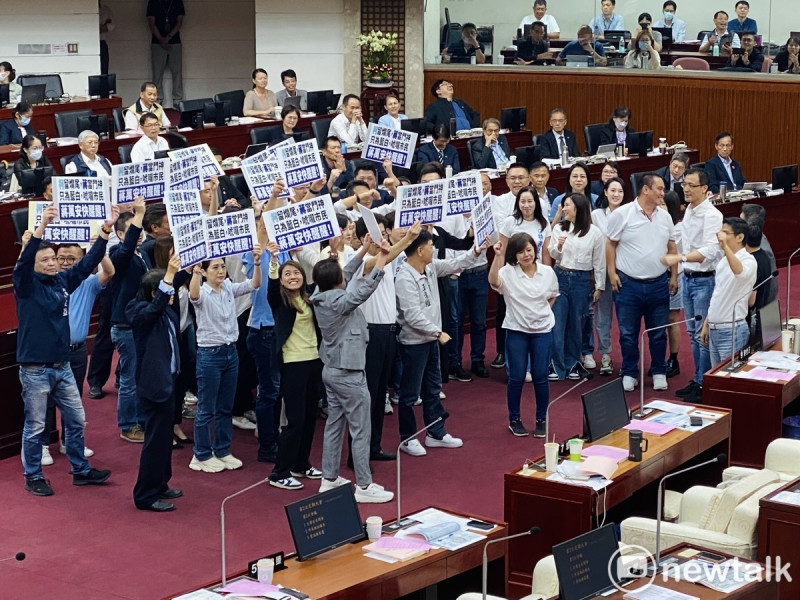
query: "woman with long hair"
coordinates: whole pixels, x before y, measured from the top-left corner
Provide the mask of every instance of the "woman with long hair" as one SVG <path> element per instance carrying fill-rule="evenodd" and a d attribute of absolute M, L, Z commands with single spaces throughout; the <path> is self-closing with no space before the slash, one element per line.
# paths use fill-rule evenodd
<path fill-rule="evenodd" d="M 598 196 L 591 192 L 591 177 L 588 166 L 582 162 L 577 162 L 571 166 L 567 173 L 567 181 L 564 193 L 556 197 L 551 206 L 549 218 L 552 226 L 561 221 L 563 214 L 563 204 L 566 198 L 572 194 L 577 193 L 583 194 L 591 203 L 591 208 L 595 207 Z"/>
<path fill-rule="evenodd" d="M 536 248 L 537 261 L 550 264 L 549 254 L 542 256 L 542 249 L 547 247 L 551 233 L 551 228 L 542 212 L 542 208 L 537 191 L 531 186 L 525 186 L 519 190 L 516 196 L 513 213 L 500 224 L 500 240 L 506 248 L 509 240 L 515 233 L 527 233 L 534 241 Z"/>

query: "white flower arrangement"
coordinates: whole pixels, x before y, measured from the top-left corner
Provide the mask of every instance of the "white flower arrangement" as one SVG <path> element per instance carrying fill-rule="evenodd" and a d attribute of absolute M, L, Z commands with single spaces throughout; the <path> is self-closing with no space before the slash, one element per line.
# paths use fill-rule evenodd
<path fill-rule="evenodd" d="M 357 39 L 356 45 L 366 50 L 366 54 L 362 61 L 364 69 L 371 77 L 387 80 L 390 78 L 392 70 L 390 64 L 393 52 L 397 45 L 398 33 L 384 33 L 379 30 L 373 30 L 368 33 L 359 35 Z"/>

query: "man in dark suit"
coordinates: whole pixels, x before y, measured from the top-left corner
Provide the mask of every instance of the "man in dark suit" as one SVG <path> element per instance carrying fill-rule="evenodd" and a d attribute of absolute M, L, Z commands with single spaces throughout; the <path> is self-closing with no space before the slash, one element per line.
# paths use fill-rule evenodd
<path fill-rule="evenodd" d="M 483 127 L 483 137 L 472 141 L 469 144 L 473 167 L 478 169 L 487 168 L 496 169 L 502 165 L 510 163 L 511 150 L 504 135 L 500 134 L 501 125 L 498 119 L 492 118 L 484 120 Z"/>
<path fill-rule="evenodd" d="M 460 173 L 460 164 L 457 150 L 449 144 L 450 139 L 449 128 L 441 124 L 433 131 L 433 141 L 425 144 L 418 148 L 416 161 L 425 164 L 432 162 L 438 162 L 445 167 L 451 166 L 454 174 Z"/>
<path fill-rule="evenodd" d="M 565 145 L 570 157 L 574 157 L 579 155 L 575 134 L 571 131 L 566 129 L 567 119 L 567 115 L 563 109 L 558 108 L 551 110 L 550 117 L 551 130 L 537 136 L 537 143 L 541 148 L 541 158 L 557 159 L 561 157 L 561 147 Z"/>
<path fill-rule="evenodd" d="M 676 152 L 671 159 L 669 165 L 655 171 L 665 181 L 665 191 L 677 191 L 683 183 L 685 172 L 689 165 L 689 156 L 683 152 Z"/>
<path fill-rule="evenodd" d="M 715 137 L 715 147 L 717 151 L 717 155 L 710 159 L 705 164 L 705 170 L 709 178 L 709 188 L 714 194 L 719 193 L 719 187 L 721 182 L 726 183 L 728 190 L 738 190 L 742 189 L 746 180 L 743 174 L 739 163 L 731 158 L 734 142 L 731 134 L 727 132 L 722 132 Z"/>
<path fill-rule="evenodd" d="M 454 98 L 454 89 L 453 84 L 445 80 L 441 79 L 435 81 L 431 88 L 431 93 L 437 99 L 426 108 L 424 116 L 431 129 L 435 131 L 438 125 L 443 124 L 450 130 L 450 119 L 455 119 L 456 125 L 456 130 L 466 130 L 478 127 L 480 122 L 480 115 L 461 99 Z"/>

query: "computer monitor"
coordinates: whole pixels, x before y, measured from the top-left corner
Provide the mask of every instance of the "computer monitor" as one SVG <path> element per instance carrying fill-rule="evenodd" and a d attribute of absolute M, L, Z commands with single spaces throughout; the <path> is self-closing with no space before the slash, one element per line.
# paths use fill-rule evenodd
<path fill-rule="evenodd" d="M 516 132 L 525 127 L 527 116 L 527 108 L 523 106 L 519 107 L 511 107 L 501 109 L 500 119 L 501 121 L 501 128 L 510 130 Z"/>
<path fill-rule="evenodd" d="M 414 132 L 418 134 L 418 140 L 426 136 L 428 125 L 426 118 L 413 118 L 401 120 L 400 124 L 401 130 Z"/>
<path fill-rule="evenodd" d="M 593 57 L 583 54 L 572 54 L 565 57 L 567 67 L 587 67 L 594 66 Z"/>
<path fill-rule="evenodd" d="M 627 42 L 631 39 L 631 32 L 626 30 L 608 30 L 603 33 L 603 36 L 606 42 L 611 42 L 618 46 L 620 38 L 621 38 Z"/>
<path fill-rule="evenodd" d="M 86 130 L 94 131 L 99 136 L 104 136 L 108 134 L 108 118 L 105 114 L 99 115 L 79 116 L 76 121 L 77 125 L 77 131 L 80 132 Z"/>
<path fill-rule="evenodd" d="M 451 56 L 449 60 L 450 64 L 471 64 L 471 57 L 467 56 Z"/>
<path fill-rule="evenodd" d="M 595 441 L 617 430 L 622 428 L 630 422 L 630 414 L 626 399 L 621 377 L 594 389 L 582 395 L 582 400 L 584 419 L 584 433 L 589 441 Z"/>
<path fill-rule="evenodd" d="M 778 189 L 783 189 L 785 193 L 790 193 L 793 187 L 798 184 L 798 165 L 796 164 L 772 168 L 772 186 L 773 190 Z"/>
<path fill-rule="evenodd" d="M 662 37 L 662 47 L 666 47 L 673 42 L 673 33 L 671 27 L 654 27 L 651 31 L 660 33 Z"/>
<path fill-rule="evenodd" d="M 777 299 L 758 310 L 758 320 L 761 332 L 761 347 L 766 350 L 777 340 L 781 338 L 782 323 L 780 312 L 779 302 Z"/>
<path fill-rule="evenodd" d="M 515 155 L 518 162 L 525 165 L 529 169 L 534 163 L 542 160 L 542 153 L 540 145 L 532 145 L 530 146 L 519 147 L 515 148 Z"/>
<path fill-rule="evenodd" d="M 37 197 L 42 197 L 44 190 L 43 180 L 54 175 L 52 167 L 38 167 L 34 169 L 26 169 L 18 172 L 17 176 L 20 186 L 22 194 L 32 194 Z"/>
<path fill-rule="evenodd" d="M 193 110 L 185 111 L 180 113 L 179 127 L 182 128 L 188 127 L 197 129 L 203 127 L 202 123 L 204 122 L 204 108 L 199 110 Z"/>
<path fill-rule="evenodd" d="M 629 156 L 635 156 L 646 157 L 648 152 L 653 149 L 653 131 L 645 131 L 628 134 L 626 141 L 626 146 L 628 149 Z"/>
<path fill-rule="evenodd" d="M 21 101 L 32 105 L 44 103 L 45 98 L 46 88 L 46 84 L 34 84 L 30 85 L 22 86 Z"/>
<path fill-rule="evenodd" d="M 328 112 L 331 108 L 331 101 L 333 94 L 333 90 L 320 90 L 316 91 L 310 91 L 307 95 L 307 107 L 308 111 L 321 115 L 328 114 Z"/>
<path fill-rule="evenodd" d="M 88 77 L 88 92 L 90 97 L 109 98 L 111 94 L 116 93 L 116 74 L 112 73 L 111 74 L 93 75 Z"/>
<path fill-rule="evenodd" d="M 260 143 L 258 144 L 252 144 L 247 146 L 245 154 L 245 158 L 248 158 L 266 149 L 270 144 L 266 143 Z"/>
<path fill-rule="evenodd" d="M 283 101 L 283 108 L 291 106 L 299 110 L 301 105 L 302 97 L 298 95 L 299 96 L 287 96 Z"/>
<path fill-rule="evenodd" d="M 558 578 L 560 596 L 560 600 L 583 600 L 598 597 L 613 589 L 620 580 L 619 570 L 617 566 L 620 556 L 615 523 L 610 523 L 552 547 L 552 551 Z"/>
<path fill-rule="evenodd" d="M 336 110 L 339 104 L 339 99 L 341 98 L 341 94 L 335 93 L 332 91 L 328 91 L 327 97 L 328 103 L 328 111 Z"/>
<path fill-rule="evenodd" d="M 0 107 L 4 106 L 10 103 L 10 84 L 0 84 Z"/>
<path fill-rule="evenodd" d="M 231 108 L 231 104 L 229 100 L 223 100 L 225 101 L 207 102 L 205 103 L 203 109 L 203 120 L 207 123 L 213 123 L 217 126 L 223 126 L 231 120 L 232 115 Z"/>
<path fill-rule="evenodd" d="M 285 506 L 291 532 L 298 556 L 298 560 L 302 561 L 351 542 L 359 541 L 365 538 L 364 524 L 361 519 L 352 487 L 347 484 Z"/>

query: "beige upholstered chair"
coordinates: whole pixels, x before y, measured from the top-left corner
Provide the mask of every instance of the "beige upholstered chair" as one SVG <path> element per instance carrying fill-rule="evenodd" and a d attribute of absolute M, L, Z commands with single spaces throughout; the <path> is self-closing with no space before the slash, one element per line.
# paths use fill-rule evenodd
<path fill-rule="evenodd" d="M 533 578 L 531 594 L 525 596 L 520 600 L 543 600 L 557 596 L 559 592 L 559 585 L 554 560 L 552 555 L 548 555 L 538 561 L 533 570 Z M 460 595 L 456 600 L 482 600 L 482 594 L 471 592 Z M 503 598 L 492 595 L 487 595 L 487 600 L 504 600 Z"/>
<path fill-rule="evenodd" d="M 800 476 L 800 440 L 785 438 L 777 438 L 768 445 L 765 455 L 765 464 L 763 468 L 776 472 L 782 481 L 787 482 Z M 723 483 L 727 483 L 755 473 L 760 470 L 746 467 L 733 466 L 726 468 L 723 472 Z"/>

